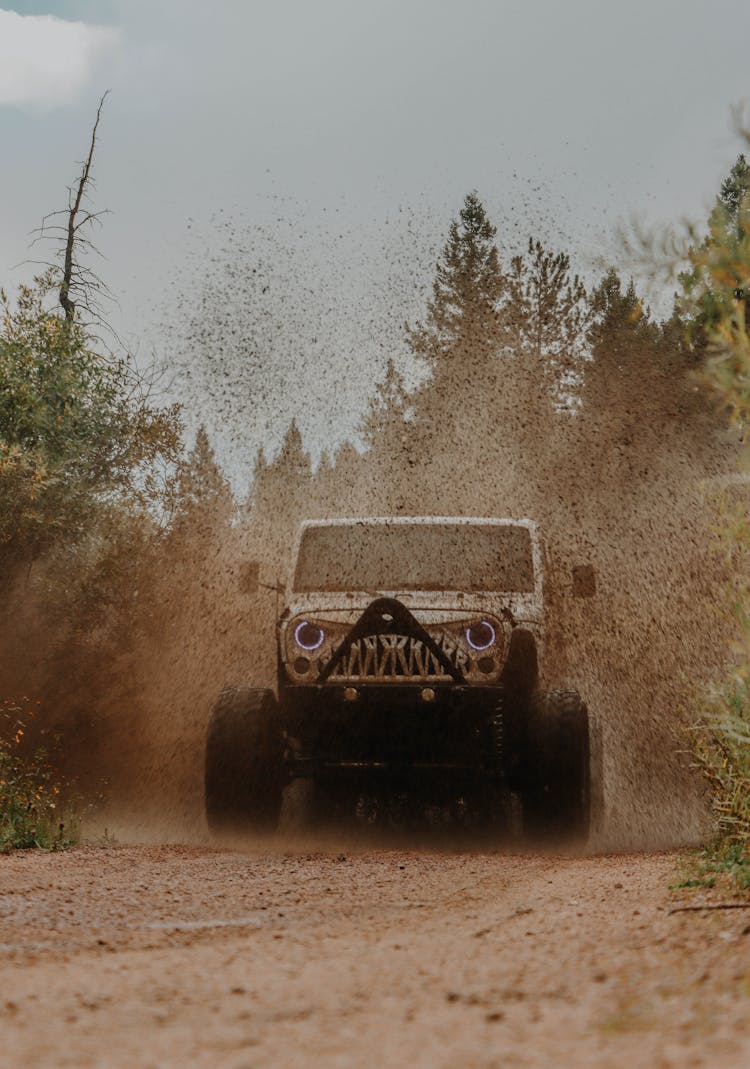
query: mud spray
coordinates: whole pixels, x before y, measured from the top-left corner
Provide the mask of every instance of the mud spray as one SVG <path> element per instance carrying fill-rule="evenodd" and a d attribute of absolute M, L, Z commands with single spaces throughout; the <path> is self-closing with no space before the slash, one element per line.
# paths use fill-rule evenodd
<path fill-rule="evenodd" d="M 728 643 L 727 626 L 717 609 L 724 597 L 724 563 L 714 530 L 712 485 L 731 468 L 733 448 L 710 413 L 692 420 L 696 383 L 669 386 L 670 369 L 619 377 L 617 363 L 605 396 L 588 399 L 594 418 L 574 411 L 548 418 L 533 407 L 534 384 L 519 396 L 520 368 L 510 357 L 500 369 L 489 369 L 484 351 L 465 346 L 460 385 L 435 375 L 426 411 L 431 431 L 421 443 L 408 432 L 387 456 L 340 451 L 335 472 L 280 473 L 262 516 L 245 513 L 238 522 L 188 530 L 143 573 L 136 618 L 119 625 L 104 646 L 91 634 L 61 642 L 44 615 L 44 598 L 21 587 L 6 625 L 4 687 L 44 693 L 50 718 L 63 732 L 73 774 L 107 798 L 90 829 L 136 840 L 208 839 L 203 814 L 203 746 L 211 703 L 224 683 L 275 684 L 275 593 L 246 583 L 248 562 L 259 562 L 261 577 L 273 584 L 288 568 L 291 534 L 298 519 L 321 515 L 418 514 L 533 517 L 539 521 L 553 552 L 557 624 L 564 635 L 564 653 L 547 684 L 577 687 L 588 702 L 602 746 L 602 774 L 594 849 L 645 848 L 694 842 L 705 834 L 710 822 L 701 784 L 691 769 L 682 731 L 695 715 L 701 687 L 720 675 Z M 224 309 L 215 323 L 204 309 L 194 361 L 220 350 L 232 316 Z M 581 601 L 570 596 L 570 569 L 585 562 L 595 566 L 597 595 Z M 244 312 L 232 324 L 232 333 L 249 336 L 253 329 Z M 718 426 L 706 447 L 705 420 Z M 671 397 L 671 407 L 654 402 L 655 395 Z M 243 265 L 231 264 L 235 286 Z M 240 399 L 257 410 L 258 397 Z"/>

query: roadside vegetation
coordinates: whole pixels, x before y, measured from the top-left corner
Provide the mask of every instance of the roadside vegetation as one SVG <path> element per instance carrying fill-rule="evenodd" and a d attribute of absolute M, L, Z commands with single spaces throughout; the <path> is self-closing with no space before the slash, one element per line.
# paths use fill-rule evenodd
<path fill-rule="evenodd" d="M 106 776 L 122 798 L 152 777 L 159 809 L 166 807 L 164 759 L 184 762 L 175 778 L 181 797 L 198 797 L 200 764 L 189 740 L 203 739 L 205 709 L 238 665 L 261 666 L 274 605 L 252 579 L 283 576 L 299 519 L 318 516 L 404 513 L 532 515 L 573 561 L 592 560 L 602 580 L 599 606 L 589 606 L 578 662 L 596 666 L 590 704 L 617 698 L 618 753 L 645 785 L 671 791 L 661 780 L 665 750 L 672 754 L 679 690 L 700 656 L 701 683 L 717 675 L 726 653 L 727 621 L 707 635 L 718 575 L 695 488 L 700 482 L 730 480 L 736 474 L 750 393 L 746 300 L 735 292 L 748 285 L 747 166 L 741 156 L 725 183 L 706 238 L 691 236 L 673 310 L 660 318 L 615 266 L 585 283 L 566 251 L 553 247 L 542 231 L 518 249 L 506 247 L 477 192 L 469 192 L 448 229 L 422 319 L 406 328 L 405 345 L 425 374 L 413 389 L 397 352 L 371 377 L 357 442 L 346 441 L 315 463 L 294 418 L 276 456 L 260 450 L 241 499 L 227 480 L 203 426 L 186 450 L 180 410 L 157 403 L 153 383 L 115 338 L 115 351 L 102 343 L 102 285 L 89 268 L 88 232 L 99 216 L 87 206 L 99 116 L 86 161 L 59 221 L 45 228 L 61 242 L 45 271 L 0 306 L 0 697 L 3 701 L 0 812 L 3 847 L 62 845 L 73 837 L 69 820 L 59 820 L 59 801 L 69 780 L 88 799 Z M 691 735 L 695 757 L 714 790 L 723 843 L 744 850 L 750 831 L 749 703 L 750 603 L 745 571 L 750 528 L 740 504 L 727 531 L 738 667 Z M 194 368 L 209 367 L 205 410 L 211 412 L 211 381 L 222 394 L 233 391 L 221 354 L 274 367 L 274 354 L 244 341 L 259 337 L 252 324 L 231 313 L 231 285 L 257 285 L 263 270 L 246 259 L 206 276 L 194 320 L 185 323 Z M 30 727 L 29 709 L 48 735 L 60 739 L 59 762 Z M 250 314 L 267 319 L 263 284 Z M 683 767 L 674 773 L 675 795 L 686 777 Z M 644 704 L 658 713 L 644 728 Z M 630 635 L 640 643 L 635 672 Z M 712 388 L 695 388 L 704 373 Z M 263 401 L 242 395 L 243 407 Z"/>
<path fill-rule="evenodd" d="M 42 730 L 38 721 L 39 705 L 24 696 L 17 703 L 6 700 L 0 706 L 0 852 L 33 847 L 59 849 L 76 842 L 79 832 L 78 814 L 70 789 L 55 762 L 57 757 L 55 740 Z"/>
<path fill-rule="evenodd" d="M 105 653 L 112 629 L 122 631 L 128 607 L 127 593 L 160 530 L 159 516 L 168 509 L 170 478 L 181 462 L 182 429 L 177 410 L 152 404 L 148 381 L 128 353 L 114 352 L 101 341 L 103 285 L 84 262 L 93 249 L 86 235 L 99 216 L 86 207 L 101 104 L 87 159 L 69 194 L 69 207 L 46 222 L 46 231 L 57 245 L 44 271 L 12 297 L 0 290 L 0 736 L 0 850 L 28 847 L 61 848 L 76 839 L 82 806 L 68 775 L 86 741 L 82 725 L 92 716 L 97 694 L 93 674 L 88 685 L 85 677 Z M 88 688 L 88 702 L 74 697 L 79 680 Z"/>
<path fill-rule="evenodd" d="M 732 661 L 726 678 L 710 690 L 703 715 L 688 732 L 693 755 L 711 790 L 717 825 L 717 840 L 699 858 L 699 875 L 706 881 L 725 873 L 742 888 L 750 889 L 750 452 L 746 443 L 750 424 L 750 163 L 741 154 L 722 188 L 702 239 L 692 242 L 688 251 L 689 267 L 682 279 L 694 339 L 706 351 L 705 378 L 729 415 L 743 444 L 737 477 L 727 480 L 719 496 L 720 522 L 730 576 L 727 592 L 726 614 L 730 620 L 733 639 Z"/>

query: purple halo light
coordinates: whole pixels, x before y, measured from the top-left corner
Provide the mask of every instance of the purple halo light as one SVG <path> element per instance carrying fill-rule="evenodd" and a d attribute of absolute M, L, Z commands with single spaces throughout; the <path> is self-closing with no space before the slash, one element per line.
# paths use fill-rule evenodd
<path fill-rule="evenodd" d="M 478 624 L 474 624 L 466 629 L 465 633 L 467 642 L 472 649 L 478 651 L 482 651 L 487 649 L 495 643 L 496 637 L 495 629 L 489 621 L 484 620 Z M 478 639 L 477 632 L 483 635 L 482 639 Z"/>
<path fill-rule="evenodd" d="M 323 643 L 325 636 L 323 629 L 304 620 L 295 626 L 294 635 L 295 641 L 299 647 L 309 652 L 317 650 Z M 305 634 L 308 632 L 312 633 L 315 637 Z"/>

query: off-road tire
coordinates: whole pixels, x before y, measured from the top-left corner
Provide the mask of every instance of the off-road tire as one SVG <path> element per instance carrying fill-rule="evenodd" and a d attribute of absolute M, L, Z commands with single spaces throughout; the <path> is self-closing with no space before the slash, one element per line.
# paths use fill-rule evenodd
<path fill-rule="evenodd" d="M 527 723 L 524 785 L 522 791 L 523 827 L 525 837 L 537 842 L 579 842 L 585 840 L 589 833 L 591 802 L 589 718 L 586 705 L 576 691 L 554 690 L 537 693 L 532 699 Z"/>
<path fill-rule="evenodd" d="M 272 690 L 242 686 L 223 690 L 214 705 L 207 730 L 205 762 L 205 811 L 209 828 L 216 833 L 250 831 L 270 833 L 278 826 L 284 781 L 283 744 L 279 723 L 277 702 Z"/>

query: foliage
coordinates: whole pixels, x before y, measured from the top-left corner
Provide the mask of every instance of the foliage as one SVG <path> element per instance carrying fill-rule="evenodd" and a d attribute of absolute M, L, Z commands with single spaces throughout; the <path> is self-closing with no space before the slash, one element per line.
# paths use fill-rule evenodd
<path fill-rule="evenodd" d="M 588 343 L 587 333 L 591 318 L 591 310 L 583 283 L 577 275 L 571 275 L 570 257 L 565 252 L 554 253 L 544 247 L 539 240 L 530 239 L 526 257 L 517 256 L 512 261 L 512 271 L 509 282 L 515 333 L 521 348 L 538 359 L 550 382 L 551 393 L 555 393 L 555 385 L 564 386 L 577 369 L 580 357 L 586 352 Z"/>
<path fill-rule="evenodd" d="M 366 446 L 371 449 L 385 446 L 386 450 L 391 439 L 400 437 L 406 429 L 404 425 L 410 421 L 413 415 L 411 400 L 403 377 L 396 367 L 393 359 L 389 357 L 384 379 L 377 383 L 374 395 L 370 399 L 368 410 L 360 425 L 360 431 Z"/>
<path fill-rule="evenodd" d="M 498 335 L 499 311 L 507 290 L 506 280 L 501 268 L 496 242 L 496 230 L 476 192 L 466 195 L 458 220 L 451 221 L 446 244 L 437 263 L 432 295 L 424 322 L 408 330 L 408 340 L 414 353 L 426 360 L 437 380 L 465 376 L 467 357 L 478 371 L 503 341 Z"/>
<path fill-rule="evenodd" d="M 693 755 L 711 790 L 721 844 L 740 846 L 750 844 L 750 588 L 747 577 L 747 570 L 750 559 L 750 526 L 747 519 L 746 502 L 741 501 L 733 506 L 725 499 L 722 508 L 724 525 L 723 530 L 732 577 L 727 608 L 734 620 L 735 642 L 733 664 L 727 678 L 710 691 L 702 718 L 688 731 Z"/>
<path fill-rule="evenodd" d="M 676 460 L 692 466 L 694 480 L 720 466 L 729 468 L 732 461 L 724 435 L 725 421 L 717 417 L 716 406 L 708 391 L 698 389 L 695 381 L 696 355 L 686 338 L 686 326 L 677 307 L 664 322 L 655 321 L 640 299 L 632 280 L 625 286 L 616 271 L 610 269 L 590 296 L 592 319 L 588 334 L 592 358 L 583 364 L 582 423 L 591 440 L 593 464 L 620 468 L 623 488 L 628 483 L 634 490 L 649 472 L 663 478 L 666 472 L 661 461 L 666 460 L 673 480 Z"/>
<path fill-rule="evenodd" d="M 350 512 L 425 510 L 543 509 L 567 478 L 569 486 L 586 469 L 604 500 L 615 483 L 636 497 L 645 479 L 659 479 L 678 456 L 700 476 L 717 468 L 717 413 L 691 379 L 696 360 L 686 340 L 682 303 L 664 323 L 653 318 L 634 288 L 611 269 L 587 292 L 566 251 L 555 251 L 532 239 L 523 255 L 508 261 L 501 255 L 497 231 L 477 193 L 470 192 L 451 224 L 438 260 L 424 318 L 407 329 L 406 340 L 412 354 L 425 363 L 428 374 L 411 393 L 391 357 L 383 380 L 374 384 L 369 404 L 358 429 L 367 451 L 361 456 L 349 442 L 314 473 L 295 424 L 290 426 L 282 453 L 270 462 L 261 450 L 257 459 L 248 511 L 256 527 L 286 525 L 290 535 L 301 504 L 305 515 L 325 515 L 345 509 Z"/>
<path fill-rule="evenodd" d="M 699 858 L 699 873 L 705 881 L 704 885 L 713 886 L 717 879 L 723 876 L 727 877 L 740 888 L 744 890 L 750 890 L 750 853 L 747 848 L 747 844 L 734 843 L 723 840 L 718 840 L 707 850 L 702 852 Z"/>
<path fill-rule="evenodd" d="M 72 844 L 77 838 L 77 820 L 64 818 L 64 799 L 69 790 L 54 766 L 52 752 L 47 740 L 35 730 L 38 704 L 25 697 L 18 702 L 5 700 L 0 707 L 0 851 L 38 847 L 56 850 Z M 30 741 L 35 734 L 37 742 Z"/>
<path fill-rule="evenodd" d="M 235 512 L 235 504 L 231 488 L 218 463 L 205 428 L 202 424 L 197 431 L 194 447 L 178 465 L 174 488 L 171 523 L 173 532 L 178 536 L 183 533 L 209 533 L 216 528 L 230 522 Z"/>
<path fill-rule="evenodd" d="M 309 486 L 312 475 L 312 464 L 310 454 L 305 450 L 301 433 L 294 418 L 285 435 L 278 455 L 270 461 L 266 459 L 264 451 L 260 449 L 255 465 L 253 485 L 249 503 L 252 518 L 266 534 L 269 527 L 274 527 L 281 535 L 282 540 L 290 542 L 296 526 L 309 504 Z"/>
<path fill-rule="evenodd" d="M 735 313 L 738 298 L 744 309 L 745 320 L 750 314 L 750 282 L 747 269 L 750 252 L 750 167 L 744 154 L 740 154 L 722 185 L 709 219 L 707 232 L 702 240 L 695 242 L 689 250 L 689 266 L 680 276 L 689 325 L 693 343 L 700 351 L 716 346 L 717 334 L 722 334 Z"/>
<path fill-rule="evenodd" d="M 686 857 L 685 876 L 677 883 L 671 886 L 674 889 L 714 888 L 718 881 L 726 880 L 743 890 L 750 890 L 750 854 L 744 844 L 729 841 L 719 836 L 706 848 Z"/>
<path fill-rule="evenodd" d="M 180 427 L 176 409 L 154 409 L 129 358 L 109 359 L 93 351 L 91 340 L 78 320 L 69 321 L 46 303 L 55 286 L 52 272 L 29 286 L 22 286 L 14 306 L 3 292 L 0 329 L 0 561 L 8 571 L 13 565 L 31 564 L 54 547 L 78 545 L 98 529 L 107 515 L 125 503 L 144 509 L 159 499 L 166 464 L 173 462 L 180 448 Z"/>
<path fill-rule="evenodd" d="M 711 789 L 720 837 L 711 854 L 716 860 L 730 852 L 746 875 L 750 837 L 750 527 L 747 516 L 750 476 L 747 472 L 734 483 L 734 503 L 727 498 L 723 509 L 725 542 L 732 575 L 727 605 L 735 624 L 735 645 L 732 667 L 724 682 L 712 690 L 701 720 L 689 732 L 695 758 Z M 694 302 L 695 318 L 702 324 L 708 349 L 706 379 L 741 431 L 747 426 L 750 409 L 750 345 L 744 293 L 750 282 L 750 173 L 741 155 L 725 184 L 710 219 L 708 239 L 690 249 L 691 269 L 685 292 Z"/>
<path fill-rule="evenodd" d="M 631 279 L 625 288 L 615 268 L 610 268 L 591 294 L 592 323 L 589 332 L 589 340 L 592 348 L 593 364 L 598 367 L 604 362 L 621 369 L 645 345 L 653 345 L 655 330 Z"/>

